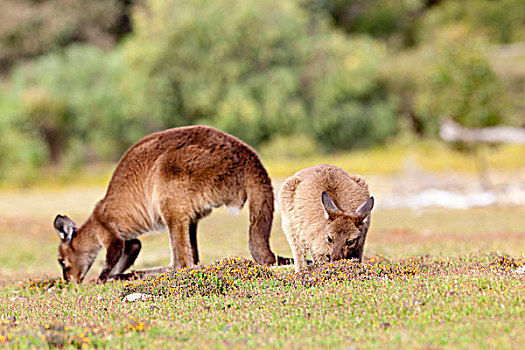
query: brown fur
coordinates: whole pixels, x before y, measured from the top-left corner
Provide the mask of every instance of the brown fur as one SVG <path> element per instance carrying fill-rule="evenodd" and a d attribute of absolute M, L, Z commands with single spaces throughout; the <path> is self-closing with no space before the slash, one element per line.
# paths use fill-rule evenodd
<path fill-rule="evenodd" d="M 198 221 L 210 213 L 212 208 L 226 205 L 239 210 L 248 199 L 250 214 L 249 245 L 252 255 L 257 262 L 267 265 L 275 264 L 275 257 L 268 244 L 274 209 L 272 184 L 267 173 L 255 151 L 237 138 L 208 126 L 190 126 L 171 129 L 146 136 L 130 148 L 121 159 L 112 177 L 105 196 L 96 206 L 88 220 L 78 229 L 71 230 L 73 238 L 69 241 L 63 238 L 59 250 L 59 260 L 65 260 L 64 278 L 78 281 L 82 280 L 99 250 L 104 246 L 107 252 L 103 270 L 99 278 L 106 279 L 110 276 L 121 273 L 132 264 L 141 247 L 135 238 L 142 234 L 167 227 L 169 231 L 172 251 L 171 267 L 176 268 L 192 265 L 198 263 L 198 256 L 196 231 Z M 60 236 L 64 236 L 70 224 L 67 217 L 56 218 L 55 225 Z M 167 267 L 146 271 L 152 273 L 165 271 Z"/>
<path fill-rule="evenodd" d="M 282 227 L 290 245 L 295 263 L 296 272 L 306 266 L 306 252 L 307 248 L 315 261 L 337 260 L 344 258 L 356 258 L 361 260 L 364 248 L 364 244 L 370 223 L 370 212 L 373 206 L 373 200 L 370 196 L 366 181 L 360 175 L 349 175 L 342 169 L 336 166 L 323 164 L 307 168 L 298 172 L 284 182 L 279 192 L 279 198 L 282 211 Z"/>

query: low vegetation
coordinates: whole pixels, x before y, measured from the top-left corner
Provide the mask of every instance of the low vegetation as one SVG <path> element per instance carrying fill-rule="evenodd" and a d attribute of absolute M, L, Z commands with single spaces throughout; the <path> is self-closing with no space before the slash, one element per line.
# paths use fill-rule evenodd
<path fill-rule="evenodd" d="M 262 266 L 248 259 L 237 257 L 230 257 L 208 265 L 201 265 L 168 272 L 150 277 L 143 281 L 124 285 L 123 296 L 136 292 L 140 292 L 149 295 L 162 296 L 179 295 L 184 298 L 196 296 L 225 295 L 232 291 L 239 289 L 239 283 L 246 281 L 260 281 L 272 278 L 274 274 L 271 269 Z"/>
<path fill-rule="evenodd" d="M 400 347 L 433 348 L 477 348 L 482 347 L 513 348 L 525 340 L 520 328 L 525 314 L 525 302 L 521 292 L 525 286 L 524 259 L 500 255 L 471 254 L 453 258 L 424 256 L 402 259 L 371 258 L 362 265 L 351 261 L 316 264 L 296 275 L 289 268 L 271 269 L 258 266 L 249 260 L 235 257 L 224 259 L 212 264 L 181 270 L 139 281 L 81 285 L 64 288 L 57 279 L 2 287 L 5 308 L 0 312 L 0 343 L 4 346 L 23 348 L 48 346 L 61 348 L 104 347 L 251 348 L 295 348 L 328 346 L 334 348 L 396 348 Z M 149 293 L 154 298 L 128 303 L 122 301 L 122 296 L 131 292 Z"/>

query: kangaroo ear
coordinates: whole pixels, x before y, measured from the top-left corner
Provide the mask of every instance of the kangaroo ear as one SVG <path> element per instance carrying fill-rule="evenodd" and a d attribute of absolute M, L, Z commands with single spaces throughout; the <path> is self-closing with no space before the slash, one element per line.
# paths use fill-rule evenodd
<path fill-rule="evenodd" d="M 356 215 L 361 218 L 364 219 L 369 216 L 373 208 L 374 204 L 374 197 L 372 196 L 358 207 L 356 211 Z"/>
<path fill-rule="evenodd" d="M 337 207 L 331 197 L 324 191 L 323 191 L 321 196 L 323 207 L 325 214 L 325 218 L 328 219 L 334 219 L 336 215 L 336 214 L 341 212 Z"/>
<path fill-rule="evenodd" d="M 67 216 L 57 215 L 54 221 L 54 226 L 58 234 L 62 241 L 69 244 L 76 234 L 77 228 L 74 222 L 69 218 Z"/>

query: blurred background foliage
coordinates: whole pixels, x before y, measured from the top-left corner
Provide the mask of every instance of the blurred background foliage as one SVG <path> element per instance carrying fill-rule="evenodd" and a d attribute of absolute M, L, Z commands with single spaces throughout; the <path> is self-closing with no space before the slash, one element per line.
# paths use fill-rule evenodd
<path fill-rule="evenodd" d="M 117 160 L 132 143 L 150 132 L 177 126 L 204 123 L 234 134 L 268 155 L 281 155 L 290 158 L 383 145 L 399 137 L 436 138 L 441 117 L 449 117 L 464 125 L 474 127 L 504 124 L 525 126 L 525 5 L 522 0 L 282 0 L 197 0 L 95 0 L 88 2 L 77 0 L 1 0 L 0 5 L 0 179 L 36 177 L 45 166 L 76 167 L 95 162 Z"/>

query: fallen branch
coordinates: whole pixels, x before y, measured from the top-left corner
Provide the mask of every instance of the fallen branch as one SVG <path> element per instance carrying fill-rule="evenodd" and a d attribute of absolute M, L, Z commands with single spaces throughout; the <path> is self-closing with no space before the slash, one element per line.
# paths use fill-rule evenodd
<path fill-rule="evenodd" d="M 468 128 L 462 126 L 448 117 L 443 122 L 440 127 L 439 135 L 444 141 L 451 142 L 480 143 L 504 143 L 525 144 L 525 129 L 516 127 L 506 126 L 499 126 L 479 128 Z"/>

